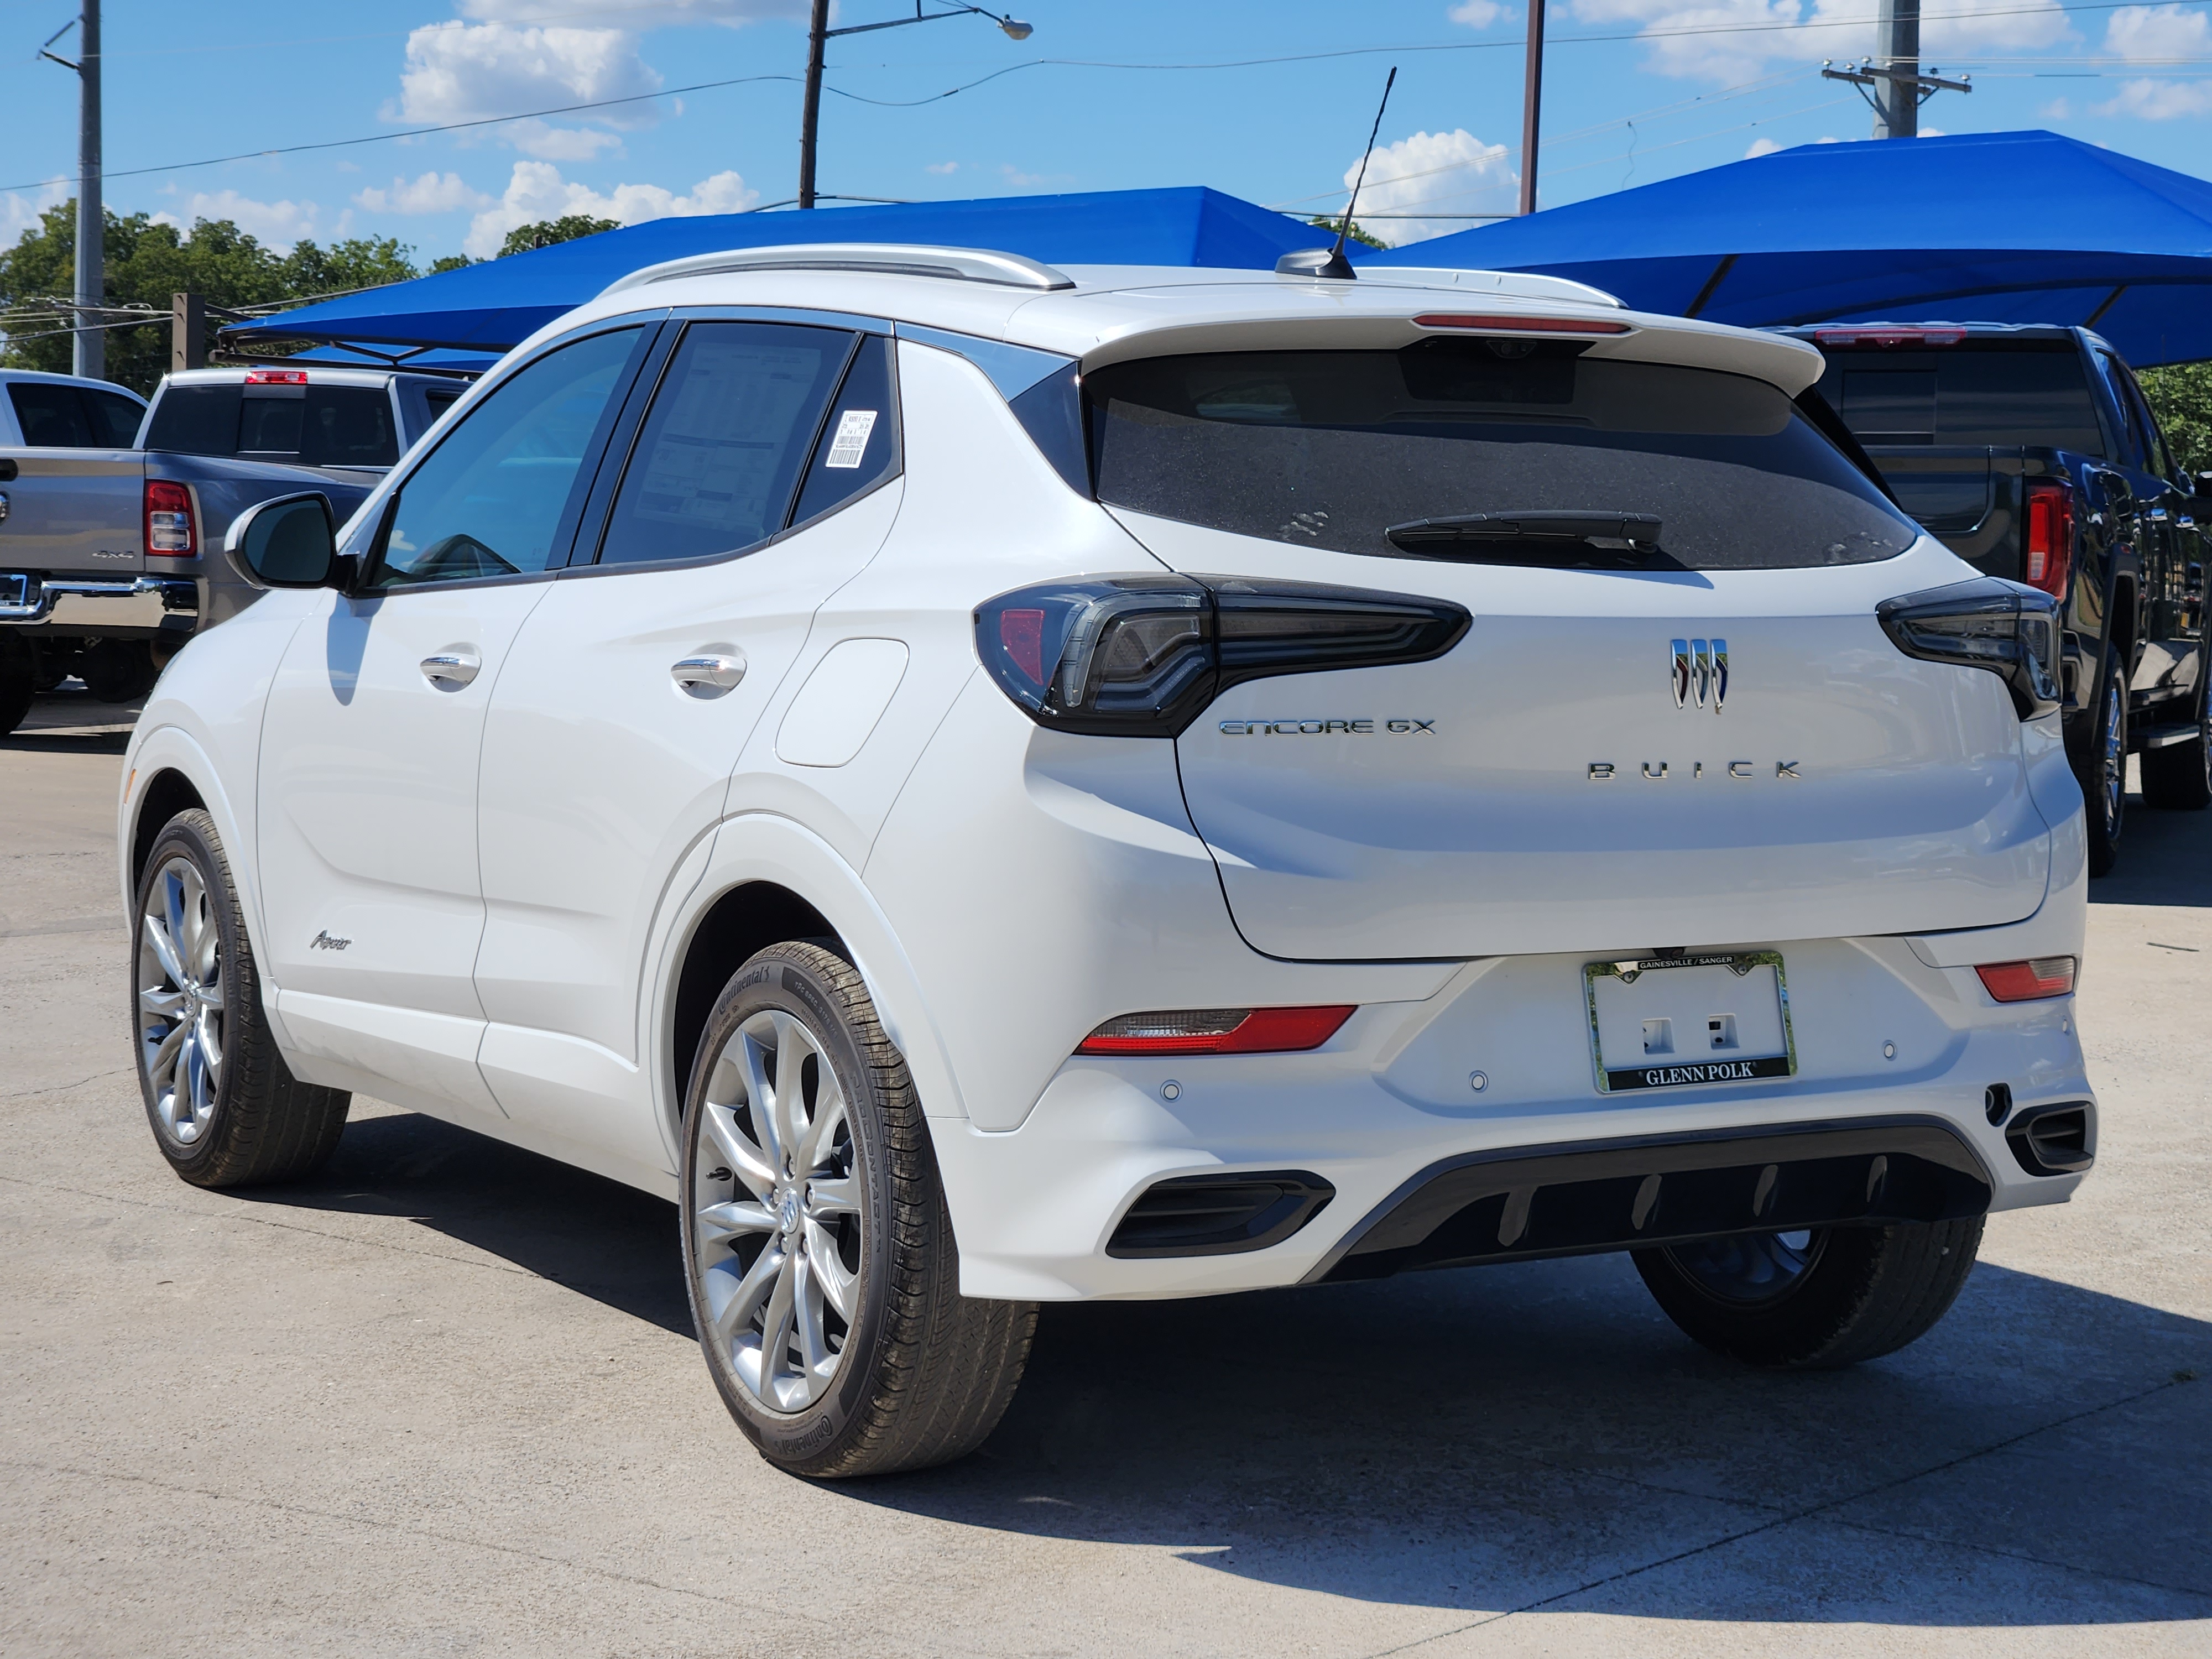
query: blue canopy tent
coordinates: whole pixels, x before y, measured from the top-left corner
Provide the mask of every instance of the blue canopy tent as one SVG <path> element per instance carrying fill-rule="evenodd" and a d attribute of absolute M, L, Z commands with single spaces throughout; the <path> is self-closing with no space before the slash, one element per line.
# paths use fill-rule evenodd
<path fill-rule="evenodd" d="M 1633 307 L 1752 326 L 1831 321 L 1989 321 L 2077 324 L 2094 327 L 2138 367 L 2212 358 L 2212 183 L 2044 131 L 1803 146 L 1384 252 L 1360 254 L 1358 264 L 1534 271 L 1573 278 L 1612 291 Z"/>
<path fill-rule="evenodd" d="M 1186 187 L 662 219 L 283 313 L 223 331 L 227 342 L 304 339 L 384 348 L 447 347 L 448 366 L 488 361 L 632 270 L 684 256 L 744 247 L 828 241 L 867 241 L 948 245 L 1018 253 L 1050 264 L 1152 264 L 1269 269 L 1282 252 L 1313 245 L 1322 234 L 1304 223 L 1208 188 Z M 329 361 L 345 357 L 343 350 L 316 353 Z"/>

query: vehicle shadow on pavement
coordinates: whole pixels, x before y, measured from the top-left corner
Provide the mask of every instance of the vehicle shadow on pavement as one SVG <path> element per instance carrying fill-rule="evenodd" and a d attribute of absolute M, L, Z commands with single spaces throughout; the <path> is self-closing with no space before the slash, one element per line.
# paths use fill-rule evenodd
<path fill-rule="evenodd" d="M 978 1455 L 945 1469 L 825 1488 L 840 1498 L 969 1527 L 1158 1548 L 1231 1575 L 1373 1602 L 1496 1610 L 1574 1598 L 1576 1607 L 1656 1616 L 1946 1626 L 2093 1624 L 2212 1617 L 2212 1324 L 1984 1262 L 1937 1329 L 1902 1353 L 1840 1373 L 1765 1374 L 1693 1346 L 1657 1312 L 1626 1256 L 1608 1256 L 1409 1275 L 1389 1281 L 1170 1302 L 1047 1306 L 1027 1377 L 1005 1422 Z M 330 1169 L 314 1182 L 243 1195 L 300 1210 L 404 1217 L 688 1340 L 672 1209 L 657 1198 L 427 1118 L 401 1113 L 354 1122 Z"/>

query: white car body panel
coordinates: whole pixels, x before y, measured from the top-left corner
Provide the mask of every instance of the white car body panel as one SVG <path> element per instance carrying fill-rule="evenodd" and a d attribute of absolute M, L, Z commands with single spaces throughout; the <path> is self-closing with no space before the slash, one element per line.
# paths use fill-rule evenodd
<path fill-rule="evenodd" d="M 181 776 L 215 813 L 241 889 L 281 1048 L 301 1078 L 389 1099 L 672 1197 L 684 1079 L 678 986 L 715 908 L 766 883 L 811 906 L 859 970 L 928 1115 L 969 1296 L 1040 1298 L 1185 1295 L 1300 1282 L 1389 1195 L 1438 1159 L 1493 1149 L 1919 1115 L 1947 1124 L 1988 1168 L 1995 1208 L 2063 1200 L 2080 1177 L 2029 1176 L 1980 1110 L 1985 1086 L 2008 1079 L 2019 1103 L 2091 1099 L 2069 998 L 1996 1005 L 1973 964 L 2080 951 L 2087 885 L 2079 799 L 2052 718 L 2021 723 L 1994 675 L 1905 658 L 1872 622 L 1876 602 L 1972 574 L 1929 539 L 1886 562 L 1816 570 L 1710 572 L 1679 583 L 1322 553 L 1108 509 L 1069 487 L 975 361 L 910 337 L 897 342 L 902 475 L 741 559 L 416 592 L 381 602 L 277 592 L 175 659 L 134 737 L 118 827 L 127 862 L 152 781 Z M 1103 362 L 1250 344 L 1402 345 L 1431 308 L 1625 322 L 1590 352 L 1755 374 L 1794 395 L 1820 368 L 1798 343 L 1563 297 L 1149 270 L 1085 272 L 1060 294 L 842 270 L 690 276 L 602 297 L 508 357 L 603 317 L 683 312 L 882 319 Z M 1285 578 L 1461 599 L 1476 623 L 1449 656 L 1411 666 L 1263 679 L 1233 688 L 1178 740 L 1073 735 L 1034 723 L 978 665 L 975 607 L 1024 584 L 1169 568 Z M 1786 957 L 1799 1066 L 1793 1077 L 1605 1097 L 1594 1087 L 1579 969 L 1589 955 L 1679 945 L 1778 948 Z M 1182 1174 L 1296 1167 L 1327 1178 L 1337 1195 L 1302 1231 L 1261 1250 L 1182 1258 L 1115 1258 L 1105 1241 L 1150 1182 Z M 1102 1020 L 1142 1010 L 1345 1004 L 1358 1012 L 1315 1052 L 1135 1059 L 1075 1054 Z M 1439 721 L 1430 759 L 1363 758 L 1345 738 L 1231 738 L 1221 721 L 1401 713 Z M 1668 636 L 1729 636 L 1735 678 L 1723 714 L 1674 707 L 1662 672 Z M 669 677 L 677 658 L 728 648 L 747 670 L 726 697 L 690 697 Z M 464 645 L 483 660 L 468 688 L 433 690 L 420 659 Z M 1717 832 L 1699 788 L 1778 801 Z M 419 445 L 348 526 L 357 537 L 422 452 Z M 1782 672 L 1814 663 L 1832 696 Z M 467 420 L 480 384 L 440 424 Z"/>

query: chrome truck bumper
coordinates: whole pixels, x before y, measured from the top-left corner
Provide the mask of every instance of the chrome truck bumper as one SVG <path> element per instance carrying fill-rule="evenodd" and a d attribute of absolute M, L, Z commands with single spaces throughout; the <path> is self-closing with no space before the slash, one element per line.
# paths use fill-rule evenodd
<path fill-rule="evenodd" d="M 47 628 L 58 632 L 109 633 L 122 630 L 189 634 L 198 624 L 200 603 L 198 583 L 189 579 L 143 576 L 107 580 L 49 576 L 36 573 L 0 571 L 0 626 Z"/>

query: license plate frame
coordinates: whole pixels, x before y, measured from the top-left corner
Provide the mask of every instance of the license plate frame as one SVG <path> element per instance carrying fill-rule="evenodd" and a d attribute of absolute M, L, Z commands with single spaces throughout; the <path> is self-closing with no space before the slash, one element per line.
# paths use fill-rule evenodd
<path fill-rule="evenodd" d="M 1778 951 L 1760 950 L 1587 962 L 1583 968 L 1586 1016 L 1596 1091 L 1607 1095 L 1751 1081 L 1786 1079 L 1797 1074 L 1797 1060 L 1784 961 Z M 1597 988 L 1601 981 L 1612 978 L 1631 986 L 1647 975 L 1692 968 L 1726 968 L 1741 979 L 1764 967 L 1771 967 L 1782 1040 L 1782 1051 L 1724 1060 L 1705 1059 L 1653 1065 L 1647 1055 L 1638 1054 L 1636 1064 L 1607 1066 L 1601 1039 Z"/>

